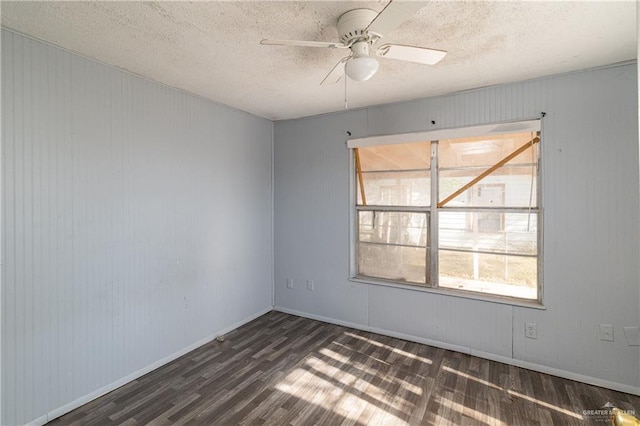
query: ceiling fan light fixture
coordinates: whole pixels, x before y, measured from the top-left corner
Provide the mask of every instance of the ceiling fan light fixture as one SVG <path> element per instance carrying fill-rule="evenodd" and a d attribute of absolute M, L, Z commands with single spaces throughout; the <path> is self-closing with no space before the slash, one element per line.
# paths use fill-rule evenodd
<path fill-rule="evenodd" d="M 353 58 L 346 63 L 346 74 L 351 79 L 359 82 L 369 80 L 379 70 L 379 63 L 376 59 L 369 57 L 364 56 Z"/>
<path fill-rule="evenodd" d="M 361 82 L 371 79 L 379 69 L 379 64 L 370 50 L 375 49 L 375 56 L 427 65 L 435 65 L 446 55 L 446 51 L 414 46 L 394 44 L 378 44 L 385 34 L 392 31 L 426 4 L 422 1 L 400 1 L 390 0 L 380 13 L 367 9 L 354 9 L 346 12 L 339 17 L 337 25 L 339 38 L 338 42 L 303 41 L 297 40 L 271 40 L 265 39 L 260 42 L 264 45 L 274 45 L 348 49 L 351 53 L 339 61 L 324 78 L 320 84 L 331 84 L 336 83 L 344 77 L 346 82 L 347 77 L 355 81 Z"/>

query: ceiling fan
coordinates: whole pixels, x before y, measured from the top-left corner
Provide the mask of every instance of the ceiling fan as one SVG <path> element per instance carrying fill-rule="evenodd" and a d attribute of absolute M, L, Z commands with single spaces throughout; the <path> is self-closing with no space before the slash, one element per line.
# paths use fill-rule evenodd
<path fill-rule="evenodd" d="M 357 81 L 366 81 L 375 75 L 379 68 L 379 63 L 371 54 L 372 50 L 380 57 L 413 62 L 421 64 L 432 65 L 436 64 L 446 55 L 446 51 L 421 47 L 393 44 L 379 44 L 383 36 L 396 28 L 403 22 L 428 3 L 424 1 L 397 1 L 391 0 L 380 13 L 367 9 L 355 9 L 342 14 L 339 18 L 337 23 L 339 42 L 298 41 L 294 40 L 275 40 L 263 39 L 260 44 L 346 49 L 350 49 L 349 55 L 341 59 L 333 68 L 322 81 L 321 84 L 330 84 L 337 83 L 345 73 L 350 78 Z"/>

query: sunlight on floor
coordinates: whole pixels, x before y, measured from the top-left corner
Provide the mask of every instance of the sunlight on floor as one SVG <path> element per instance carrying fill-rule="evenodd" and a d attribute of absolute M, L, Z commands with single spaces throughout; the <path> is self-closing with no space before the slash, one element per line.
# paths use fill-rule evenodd
<path fill-rule="evenodd" d="M 536 404 L 555 411 L 578 419 L 583 420 L 583 416 L 579 414 L 540 400 L 510 389 L 505 389 L 492 383 L 446 366 L 443 366 L 443 370 L 457 375 L 469 380 L 472 380 L 485 386 L 495 389 L 507 392 L 509 394 Z"/>
<path fill-rule="evenodd" d="M 439 403 L 463 415 L 484 423 L 488 425 L 506 426 L 508 424 L 488 414 L 472 409 L 461 404 L 457 403 L 450 399 L 441 397 L 438 397 L 437 399 Z"/>
<path fill-rule="evenodd" d="M 572 417 L 577 419 L 584 420 L 583 416 L 579 414 L 548 403 L 512 390 L 507 390 L 507 393 L 534 403 Z"/>
<path fill-rule="evenodd" d="M 350 332 L 345 332 L 344 335 L 351 337 L 364 341 L 372 345 L 385 348 L 397 354 L 411 359 L 415 359 L 428 364 L 432 364 L 432 360 L 422 357 L 418 355 L 407 352 L 400 349 L 389 346 L 376 341 L 371 339 L 366 338 Z"/>
<path fill-rule="evenodd" d="M 376 403 L 391 405 L 390 397 L 394 397 L 396 395 L 389 395 L 385 390 L 378 386 L 373 385 L 370 381 L 365 380 L 345 371 L 344 366 L 337 368 L 329 365 L 325 362 L 316 358 L 311 358 L 304 363 L 315 371 L 315 376 L 319 377 L 322 379 L 326 377 L 343 385 L 347 389 L 352 389 L 355 382 L 361 382 L 358 387 L 361 392 L 366 391 L 367 397 L 374 399 Z M 378 372 L 375 370 L 369 370 L 365 364 L 360 368 L 356 367 L 360 372 L 385 382 L 397 383 L 404 387 L 406 391 L 414 391 L 418 397 L 423 392 L 416 387 L 401 380 L 394 378 L 391 380 L 386 376 L 382 378 L 378 377 Z M 354 369 L 353 365 L 347 368 Z M 398 407 L 392 405 L 393 409 Z"/>
<path fill-rule="evenodd" d="M 344 356 L 330 349 L 326 348 L 323 348 L 319 350 L 320 353 L 325 356 L 333 359 L 339 362 L 344 363 L 349 363 L 350 361 L 349 357 Z"/>
<path fill-rule="evenodd" d="M 450 423 L 452 419 L 474 421 L 482 424 L 504 426 L 508 424 L 500 413 L 499 400 L 517 398 L 523 403 L 531 403 L 543 409 L 551 410 L 574 419 L 584 420 L 580 414 L 491 382 L 487 377 L 475 377 L 482 372 L 462 371 L 447 365 L 440 365 L 438 370 L 445 374 L 455 375 L 456 379 L 437 391 L 441 395 L 434 395 L 436 404 L 427 410 L 427 402 L 435 386 L 441 386 L 426 366 L 434 365 L 432 360 L 360 335 L 355 332 L 343 332 L 342 337 L 331 341 L 299 362 L 294 370 L 280 379 L 274 388 L 313 405 L 304 411 L 320 410 L 324 419 L 335 421 L 340 418 L 349 423 L 388 424 L 399 425 L 426 421 L 425 414 L 432 416 L 428 422 L 440 424 Z M 482 386 L 476 395 L 471 395 L 472 403 L 461 399 L 461 390 L 469 380 Z M 409 418 L 406 413 L 416 413 L 414 417 Z"/>
<path fill-rule="evenodd" d="M 378 370 L 374 369 L 363 363 L 351 361 L 349 358 L 339 354 L 327 348 L 323 348 L 319 350 L 322 355 L 344 364 L 348 364 L 353 368 L 359 369 L 364 373 L 374 376 L 378 374 Z M 422 395 L 422 390 L 416 386 L 404 380 L 398 379 L 394 377 L 393 382 L 401 385 L 404 389 L 417 395 Z M 369 358 L 381 363 L 386 366 L 391 366 L 391 364 L 372 357 Z M 350 384 L 342 380 L 339 380 L 344 384 Z M 359 380 L 354 376 L 347 374 L 345 374 Z M 383 381 L 389 381 L 386 377 Z M 309 366 L 313 364 L 308 362 Z"/>
<path fill-rule="evenodd" d="M 379 359 L 372 355 L 367 355 L 368 359 L 382 365 L 388 366 L 391 365 L 389 362 Z M 333 342 L 332 344 L 333 344 L 342 348 L 343 348 L 348 351 L 353 351 L 353 349 L 348 346 L 342 344 L 337 342 Z"/>
<path fill-rule="evenodd" d="M 503 388 L 487 381 L 470 375 L 454 369 L 447 366 L 442 367 L 443 370 L 457 375 L 476 382 L 488 387 L 499 390 L 503 390 Z"/>
<path fill-rule="evenodd" d="M 380 379 L 376 370 L 360 363 L 353 363 L 347 358 L 327 348 L 323 348 L 318 352 L 327 357 L 329 362 L 338 362 L 342 364 L 340 368 L 316 357 L 309 357 L 304 362 L 304 366 L 296 369 L 282 379 L 275 387 L 279 391 L 284 392 L 339 415 L 351 421 L 357 421 L 366 409 L 373 413 L 370 423 L 402 425 L 407 423 L 392 412 L 394 411 L 412 409 L 413 405 L 403 398 L 400 394 L 409 392 L 413 392 L 416 396 L 422 395 L 422 390 L 416 386 L 403 380 L 391 378 L 391 382 L 399 384 L 403 391 L 398 394 L 390 394 L 383 389 L 360 376 L 367 376 L 388 382 L 389 378 Z M 354 370 L 358 376 L 347 371 Z"/>

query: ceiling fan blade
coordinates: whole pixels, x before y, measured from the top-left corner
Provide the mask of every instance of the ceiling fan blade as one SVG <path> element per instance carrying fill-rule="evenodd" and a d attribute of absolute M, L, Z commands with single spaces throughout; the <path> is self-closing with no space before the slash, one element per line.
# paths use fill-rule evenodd
<path fill-rule="evenodd" d="M 276 39 L 272 40 L 264 39 L 259 42 L 263 45 L 272 45 L 293 46 L 310 47 L 333 48 L 348 48 L 341 43 L 333 42 L 304 41 L 292 40 L 280 40 Z"/>
<path fill-rule="evenodd" d="M 391 0 L 383 10 L 373 20 L 366 29 L 366 31 L 376 33 L 383 36 L 392 31 L 413 15 L 420 9 L 429 3 L 425 1 L 401 1 Z"/>
<path fill-rule="evenodd" d="M 444 58 L 447 53 L 448 52 L 440 50 L 411 46 L 391 44 L 385 44 L 376 49 L 376 54 L 382 57 L 413 62 L 428 65 L 434 65 Z"/>
<path fill-rule="evenodd" d="M 320 84 L 322 85 L 327 84 L 335 84 L 341 80 L 345 73 L 345 69 L 344 64 L 350 59 L 350 55 L 340 60 L 325 77 Z"/>

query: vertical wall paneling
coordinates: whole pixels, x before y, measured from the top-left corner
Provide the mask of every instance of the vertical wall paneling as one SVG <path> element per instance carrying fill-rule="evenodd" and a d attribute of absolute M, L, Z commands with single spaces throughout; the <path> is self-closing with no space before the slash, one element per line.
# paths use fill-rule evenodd
<path fill-rule="evenodd" d="M 273 123 L 134 76 L 3 29 L 2 38 L 2 175 L 1 410 L 0 425 L 46 421 L 48 413 L 59 411 L 111 385 L 271 308 L 272 304 L 273 248 L 272 185 Z"/>
<path fill-rule="evenodd" d="M 640 56 L 640 25 L 637 25 L 637 52 L 636 61 Z M 640 72 L 636 73 L 637 78 L 638 100 L 638 105 L 640 105 Z M 636 2 L 636 11 L 637 13 L 636 22 L 640 22 L 640 6 Z M 638 115 L 639 136 L 640 136 L 640 108 L 637 109 Z M 640 358 L 639 356 L 638 370 L 640 371 Z M 638 310 L 640 311 L 640 297 L 639 300 Z M 638 159 L 640 164 L 640 148 L 639 151 L 639 155 Z M 638 143 L 640 146 L 640 137 L 639 137 Z M 640 246 L 640 239 L 638 239 L 638 243 Z M 640 287 L 640 279 L 638 284 Z M 638 260 L 640 264 L 640 259 L 638 259 Z M 640 296 L 640 292 L 639 291 L 639 295 Z"/>
<path fill-rule="evenodd" d="M 349 155 L 346 145 L 349 130 L 355 137 L 366 132 L 367 111 L 359 111 L 293 121 L 287 126 L 276 125 L 275 139 L 276 155 L 274 164 L 275 182 L 275 242 L 275 270 L 276 306 L 296 308 L 305 312 L 322 312 L 333 318 L 356 323 L 367 323 L 367 305 L 361 302 L 368 299 L 368 286 L 344 281 L 349 272 L 349 257 L 348 186 L 342 183 L 349 181 Z M 293 278 L 294 289 L 279 291 L 279 287 L 286 288 L 286 278 Z M 306 280 L 314 280 L 316 289 L 312 292 L 306 290 Z"/>
<path fill-rule="evenodd" d="M 275 123 L 275 286 L 277 307 L 289 311 L 429 341 L 483 355 L 634 392 L 640 394 L 640 348 L 627 346 L 621 328 L 640 322 L 639 249 L 638 98 L 636 64 L 621 65 L 458 93 L 445 96 Z M 459 298 L 433 293 L 348 282 L 349 258 L 348 154 L 341 131 L 350 127 L 356 137 L 409 132 L 538 118 L 542 111 L 548 113 L 543 121 L 542 171 L 544 230 L 544 310 Z M 616 341 L 599 341 L 598 324 L 615 324 Z M 538 339 L 525 339 L 524 322 L 537 323 Z M 307 292 L 303 285 L 305 279 L 317 279 L 315 292 Z M 287 276 L 302 284 L 286 289 Z"/>

